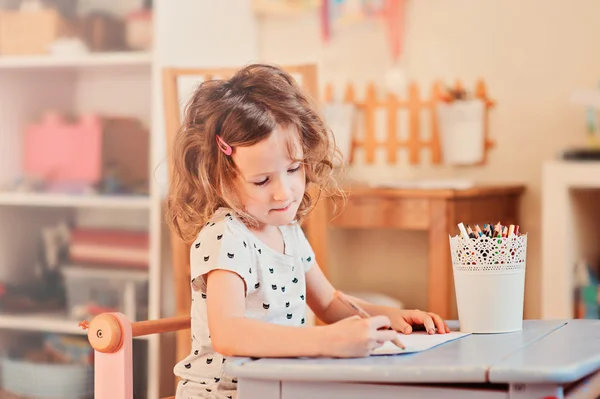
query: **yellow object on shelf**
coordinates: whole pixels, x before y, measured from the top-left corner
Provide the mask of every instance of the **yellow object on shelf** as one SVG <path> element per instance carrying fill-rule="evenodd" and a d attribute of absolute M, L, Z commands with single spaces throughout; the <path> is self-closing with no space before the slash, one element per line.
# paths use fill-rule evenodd
<path fill-rule="evenodd" d="M 592 148 L 593 149 L 600 149 L 600 135 L 596 134 L 588 134 L 587 139 L 588 143 L 588 147 Z"/>
<path fill-rule="evenodd" d="M 296 15 L 300 13 L 319 10 L 322 1 L 318 0 L 252 0 L 252 8 L 255 14 L 265 16 L 269 15 L 274 16 L 283 16 Z"/>
<path fill-rule="evenodd" d="M 58 38 L 68 33 L 69 29 L 67 23 L 59 14 L 56 10 L 50 9 L 35 11 L 0 11 L 0 55 L 28 55 L 45 54 L 49 52 L 49 46 Z"/>

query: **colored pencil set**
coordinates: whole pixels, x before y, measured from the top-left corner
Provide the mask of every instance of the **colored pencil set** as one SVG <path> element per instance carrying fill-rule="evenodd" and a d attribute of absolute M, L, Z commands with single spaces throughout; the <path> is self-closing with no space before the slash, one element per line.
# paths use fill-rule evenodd
<path fill-rule="evenodd" d="M 488 224 L 484 224 L 482 229 L 477 223 L 472 229 L 467 223 L 466 227 L 461 221 L 458 225 L 460 236 L 464 238 L 476 238 L 485 236 L 491 238 L 504 238 L 509 237 L 515 235 L 520 235 L 519 230 L 519 225 L 514 225 L 504 226 L 499 221 L 496 225 Z"/>

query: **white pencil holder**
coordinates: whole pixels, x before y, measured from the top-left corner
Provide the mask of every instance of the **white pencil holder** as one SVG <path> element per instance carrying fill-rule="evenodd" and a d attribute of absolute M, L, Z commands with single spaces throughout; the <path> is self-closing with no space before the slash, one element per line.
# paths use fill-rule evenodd
<path fill-rule="evenodd" d="M 505 333 L 518 331 L 522 330 L 526 262 L 527 234 L 503 238 L 482 237 L 465 239 L 460 236 L 450 237 L 450 242 L 453 272 L 460 328 L 460 332 L 479 333 Z"/>

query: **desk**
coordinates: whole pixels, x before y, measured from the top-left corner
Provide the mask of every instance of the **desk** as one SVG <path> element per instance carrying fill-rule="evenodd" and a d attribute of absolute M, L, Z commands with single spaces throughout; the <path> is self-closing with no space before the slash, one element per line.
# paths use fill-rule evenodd
<path fill-rule="evenodd" d="M 329 228 L 363 229 L 390 228 L 423 231 L 427 231 L 429 244 L 428 257 L 427 310 L 434 312 L 447 319 L 456 318 L 450 251 L 448 236 L 457 234 L 457 223 L 462 222 L 472 224 L 495 223 L 499 220 L 504 224 L 519 224 L 519 211 L 520 199 L 526 187 L 520 185 L 505 185 L 503 186 L 482 186 L 464 190 L 444 189 L 391 189 L 354 186 L 346 190 L 349 194 L 347 202 L 340 215 L 333 215 L 333 205 L 336 200 L 339 207 L 343 207 L 342 200 L 328 199 L 320 202 L 307 219 L 306 235 L 313 248 L 318 262 L 326 275 L 328 266 L 328 242 L 327 237 Z"/>
<path fill-rule="evenodd" d="M 583 391 L 597 385 L 600 367 L 600 320 L 572 320 L 566 321 L 526 320 L 522 331 L 508 334 L 492 334 L 470 335 L 420 353 L 353 359 L 237 359 L 226 365 L 226 372 L 238 378 L 239 399 L 336 399 L 362 399 L 370 397 L 380 399 L 397 399 L 421 397 L 451 399 L 455 398 L 522 399 L 563 398 L 566 392 L 572 397 L 585 397 L 596 398 L 600 391 L 588 396 L 575 396 Z M 457 322 L 450 322 L 451 328 L 457 328 Z M 591 374 L 590 381 L 579 381 Z M 571 384 L 578 381 L 579 385 Z"/>

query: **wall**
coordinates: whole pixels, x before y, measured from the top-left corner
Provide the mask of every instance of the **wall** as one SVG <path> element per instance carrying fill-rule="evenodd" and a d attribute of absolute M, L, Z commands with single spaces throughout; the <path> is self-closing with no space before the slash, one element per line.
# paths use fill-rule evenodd
<path fill-rule="evenodd" d="M 235 0 L 233 4 L 215 0 L 180 0 L 176 3 L 166 0 L 157 0 L 155 4 L 155 28 L 153 98 L 153 136 L 155 141 L 152 165 L 158 166 L 153 177 L 160 192 L 164 194 L 168 186 L 166 176 L 166 158 L 161 71 L 165 67 L 192 67 L 196 68 L 239 65 L 258 60 L 258 33 L 255 19 L 246 0 Z M 164 286 L 163 314 L 172 314 L 174 307 L 171 283 Z M 169 264 L 169 253 L 163 253 L 164 259 L 163 264 Z M 163 272 L 171 273 L 170 268 L 163 268 Z M 230 12 L 232 6 L 238 11 L 234 14 Z M 164 281 L 171 281 L 170 276 L 166 276 Z M 223 26 L 227 26 L 227 33 L 224 32 Z"/>
<path fill-rule="evenodd" d="M 166 159 L 161 70 L 165 67 L 192 67 L 196 68 L 237 65 L 248 63 L 258 58 L 258 48 L 256 23 L 247 0 L 231 0 L 227 2 L 216 0 L 154 0 L 155 14 L 152 114 L 153 137 L 155 141 L 153 145 L 152 164 L 157 166 L 153 181 L 161 196 L 165 193 L 167 185 L 166 172 L 167 168 Z M 152 223 L 162 225 L 162 236 L 157 238 L 161 242 L 163 250 L 161 254 L 162 274 L 162 317 L 171 316 L 174 312 L 174 298 L 171 267 L 164 267 L 171 264 L 169 249 L 169 234 L 166 226 L 160 222 L 162 218 L 161 203 L 157 202 L 153 207 Z M 161 397 L 174 394 L 172 390 L 174 383 L 173 366 L 176 361 L 175 357 L 174 336 L 165 334 L 161 338 Z"/>
<path fill-rule="evenodd" d="M 450 83 L 457 77 L 468 85 L 480 77 L 485 78 L 491 95 L 499 103 L 491 116 L 491 132 L 497 143 L 485 167 L 458 168 L 422 166 L 410 167 L 405 162 L 396 167 L 355 165 L 350 169 L 350 176 L 365 179 L 377 176 L 381 179 L 412 177 L 450 176 L 471 178 L 483 182 L 524 182 L 528 188 L 523 204 L 523 229 L 530 233 L 526 294 L 526 318 L 539 316 L 540 210 L 540 174 L 543 161 L 554 158 L 564 147 L 584 143 L 584 109 L 568 102 L 570 90 L 576 87 L 595 87 L 600 77 L 600 54 L 598 42 L 591 40 L 600 34 L 600 25 L 595 22 L 600 14 L 600 3 L 594 0 L 580 0 L 568 3 L 560 0 L 487 1 L 459 0 L 408 1 L 408 17 L 405 46 L 405 68 L 409 77 L 426 86 L 438 78 Z M 323 82 L 332 81 L 338 84 L 351 80 L 362 84 L 370 79 L 382 85 L 385 72 L 392 66 L 383 27 L 374 22 L 335 31 L 331 44 L 325 45 L 321 42 L 318 18 L 312 14 L 294 18 L 262 18 L 260 26 L 260 52 L 263 60 L 284 64 L 317 61 Z M 405 232 L 344 232 L 333 233 L 332 260 L 335 266 L 331 277 L 345 289 L 374 289 L 399 297 L 410 307 L 425 307 L 426 234 Z M 381 278 L 389 273 L 394 278 Z"/>

